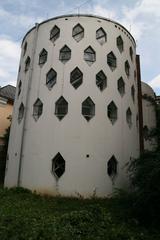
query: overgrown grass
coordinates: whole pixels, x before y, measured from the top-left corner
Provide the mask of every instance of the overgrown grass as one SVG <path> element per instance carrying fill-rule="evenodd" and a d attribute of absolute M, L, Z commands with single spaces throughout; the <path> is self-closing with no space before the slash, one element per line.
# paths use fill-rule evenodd
<path fill-rule="evenodd" d="M 93 199 L 87 200 L 72 198 L 68 198 L 43 196 L 43 197 L 36 194 L 32 194 L 30 191 L 22 188 L 6 189 L 0 188 L 0 239 L 5 240 L 40 240 L 44 239 L 51 240 L 81 240 L 79 239 L 88 240 L 147 240 L 160 240 L 160 232 L 147 229 L 141 226 L 136 219 L 133 219 L 130 214 L 130 206 L 119 198 L 109 199 Z"/>

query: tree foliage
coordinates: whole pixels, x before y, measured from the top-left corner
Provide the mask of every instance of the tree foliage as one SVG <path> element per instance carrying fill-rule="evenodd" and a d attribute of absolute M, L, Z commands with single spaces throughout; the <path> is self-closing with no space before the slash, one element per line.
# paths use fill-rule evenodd
<path fill-rule="evenodd" d="M 2 150 L 5 154 L 6 156 L 7 154 L 7 152 L 9 140 L 10 129 L 10 125 L 6 130 L 4 136 L 3 135 L 4 146 Z"/>
<path fill-rule="evenodd" d="M 157 146 L 156 150 L 152 151 L 147 151 L 142 154 L 139 159 L 133 159 L 130 163 L 128 169 L 131 183 L 134 188 L 133 193 L 134 198 L 133 211 L 136 216 L 142 221 L 146 223 L 153 224 L 157 224 L 160 220 L 160 184 L 160 106 L 157 105 L 157 128 L 151 132 L 151 137 L 156 137 L 157 141 Z"/>
<path fill-rule="evenodd" d="M 57 197 L 41 196 L 36 194 L 32 194 L 29 190 L 20 188 L 6 189 L 0 188 L 0 239 L 5 240 L 74 240 L 72 239 L 79 240 L 160 240 L 160 233 L 158 230 L 153 233 L 152 231 L 141 226 L 131 219 L 126 212 L 124 219 L 120 213 L 125 213 L 125 206 L 118 204 L 117 199 L 100 199 L 96 198 L 92 199 L 82 199 Z"/>
<path fill-rule="evenodd" d="M 147 152 L 143 154 L 142 154 L 140 158 L 132 161 L 129 167 L 130 176 L 132 184 L 134 187 L 133 193 L 135 201 L 133 206 L 134 210 L 134 212 L 139 219 L 144 222 L 153 223 L 157 223 L 160 219 L 160 183 L 160 154 L 159 150 L 154 152 Z"/>

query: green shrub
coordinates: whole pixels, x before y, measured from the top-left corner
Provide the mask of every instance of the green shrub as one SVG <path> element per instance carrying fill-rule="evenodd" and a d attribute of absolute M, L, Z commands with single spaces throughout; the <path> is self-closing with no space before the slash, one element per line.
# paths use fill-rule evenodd
<path fill-rule="evenodd" d="M 129 206 L 119 198 L 111 199 L 101 199 L 81 200 L 69 198 L 55 197 L 57 198 L 49 197 L 44 197 L 34 194 L 27 190 L 22 188 L 4 189 L 0 188 L 0 239 L 7 240 L 73 240 L 127 240 L 159 240 L 160 238 L 159 232 L 153 233 L 139 225 L 139 223 L 134 219 L 129 216 L 127 210 Z M 127 197 L 126 193 L 120 193 L 122 195 Z"/>
<path fill-rule="evenodd" d="M 134 187 L 134 193 L 133 191 L 134 201 L 134 212 L 140 220 L 144 222 L 145 223 L 154 224 L 159 223 L 160 219 L 160 183 L 159 185 L 160 179 L 160 151 L 155 151 L 157 152 L 147 152 L 142 155 L 139 159 L 132 160 L 129 167 L 130 177 L 132 183 Z"/>

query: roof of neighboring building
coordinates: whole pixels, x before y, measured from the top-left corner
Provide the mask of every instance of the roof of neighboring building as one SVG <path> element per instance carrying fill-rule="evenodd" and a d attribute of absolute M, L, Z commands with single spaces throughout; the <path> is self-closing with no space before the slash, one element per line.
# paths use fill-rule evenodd
<path fill-rule="evenodd" d="M 147 94 L 151 96 L 155 99 L 156 97 L 156 95 L 153 89 L 150 85 L 145 82 L 141 81 L 142 91 L 142 95 Z"/>
<path fill-rule="evenodd" d="M 6 98 L 10 100 L 13 100 L 14 101 L 16 89 L 17 88 L 11 85 L 7 85 L 5 86 L 0 88 L 0 96 Z"/>

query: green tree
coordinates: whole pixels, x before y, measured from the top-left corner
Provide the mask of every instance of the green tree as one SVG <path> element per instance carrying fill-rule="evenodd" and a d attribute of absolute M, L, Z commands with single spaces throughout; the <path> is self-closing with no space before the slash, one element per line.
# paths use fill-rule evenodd
<path fill-rule="evenodd" d="M 134 202 L 133 200 L 133 212 L 139 219 L 145 223 L 154 224 L 159 223 L 160 219 L 160 106 L 158 105 L 156 106 L 157 112 L 157 128 L 151 131 L 150 137 L 156 137 L 157 141 L 157 149 L 154 151 L 147 151 L 142 154 L 139 159 L 133 159 L 130 163 L 128 169 L 131 183 L 134 188 L 133 193 Z"/>

